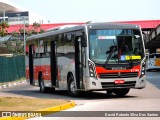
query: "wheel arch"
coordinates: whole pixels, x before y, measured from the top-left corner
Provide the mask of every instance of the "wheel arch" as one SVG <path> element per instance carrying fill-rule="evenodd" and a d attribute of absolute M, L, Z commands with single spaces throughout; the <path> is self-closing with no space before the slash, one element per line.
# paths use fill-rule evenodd
<path fill-rule="evenodd" d="M 67 85 L 70 77 L 71 75 L 73 78 L 73 74 L 70 70 L 67 75 Z"/>

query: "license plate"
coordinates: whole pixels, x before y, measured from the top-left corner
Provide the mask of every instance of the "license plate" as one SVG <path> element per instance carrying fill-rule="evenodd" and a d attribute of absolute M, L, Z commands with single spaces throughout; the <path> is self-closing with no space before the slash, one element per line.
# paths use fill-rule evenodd
<path fill-rule="evenodd" d="M 114 83 L 117 84 L 124 84 L 124 80 L 115 80 Z"/>

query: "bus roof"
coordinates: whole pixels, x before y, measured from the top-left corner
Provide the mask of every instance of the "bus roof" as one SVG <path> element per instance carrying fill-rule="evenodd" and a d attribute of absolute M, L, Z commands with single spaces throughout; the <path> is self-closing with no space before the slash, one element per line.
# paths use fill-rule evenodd
<path fill-rule="evenodd" d="M 47 31 L 43 33 L 34 35 L 27 37 L 27 41 L 30 40 L 39 38 L 46 37 L 52 35 L 58 34 L 66 32 L 74 31 L 82 29 L 85 29 L 86 26 L 88 29 L 107 29 L 105 28 L 110 29 L 140 29 L 140 26 L 138 25 L 125 24 L 119 23 L 109 23 L 103 22 L 105 23 L 92 23 L 80 25 L 73 25 L 75 26 L 65 27 L 61 26 L 62 29 L 54 28 Z"/>
<path fill-rule="evenodd" d="M 127 29 L 138 29 L 141 27 L 138 25 L 129 24 L 115 23 L 112 22 L 111 24 L 110 22 L 106 23 L 105 22 L 103 23 L 91 23 L 86 25 L 91 29 L 107 29 L 105 28 L 110 29 L 124 29 L 122 28 Z"/>
<path fill-rule="evenodd" d="M 39 38 L 46 37 L 52 35 L 58 34 L 71 31 L 82 29 L 84 29 L 85 25 L 79 25 L 81 26 L 76 25 L 78 26 L 68 27 L 67 27 L 63 29 L 57 29 L 59 28 L 55 29 L 53 27 L 53 29 L 40 34 L 38 34 L 27 37 L 27 40 L 30 40 Z"/>

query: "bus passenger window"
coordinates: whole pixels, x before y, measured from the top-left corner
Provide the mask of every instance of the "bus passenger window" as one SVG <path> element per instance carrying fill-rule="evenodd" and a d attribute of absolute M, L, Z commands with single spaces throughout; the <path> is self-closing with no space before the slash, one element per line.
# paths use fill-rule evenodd
<path fill-rule="evenodd" d="M 43 40 L 40 40 L 39 45 L 39 53 L 44 53 L 44 45 Z"/>
<path fill-rule="evenodd" d="M 44 45 L 44 53 L 48 52 L 47 51 L 47 42 L 45 42 Z"/>

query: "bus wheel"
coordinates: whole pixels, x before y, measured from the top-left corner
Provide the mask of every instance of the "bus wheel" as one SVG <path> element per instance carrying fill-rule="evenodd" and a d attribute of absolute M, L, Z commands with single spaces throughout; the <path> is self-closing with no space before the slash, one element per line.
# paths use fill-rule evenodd
<path fill-rule="evenodd" d="M 130 90 L 130 88 L 125 88 L 123 89 L 115 89 L 114 88 L 113 93 L 120 97 L 122 97 L 126 95 Z"/>
<path fill-rule="evenodd" d="M 39 84 L 40 88 L 40 92 L 42 93 L 45 93 L 46 91 L 46 87 L 44 85 L 44 81 L 42 76 L 40 76 L 39 78 L 39 82 L 40 86 Z"/>
<path fill-rule="evenodd" d="M 70 96 L 75 97 L 79 94 L 78 93 L 76 89 L 76 84 L 75 84 L 73 76 L 70 76 L 68 82 L 68 92 Z"/>

